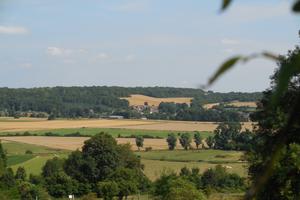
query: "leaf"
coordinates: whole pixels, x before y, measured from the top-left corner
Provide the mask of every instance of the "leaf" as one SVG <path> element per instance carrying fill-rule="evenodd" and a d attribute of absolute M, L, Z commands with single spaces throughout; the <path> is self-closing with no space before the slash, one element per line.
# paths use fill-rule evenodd
<path fill-rule="evenodd" d="M 226 10 L 230 4 L 231 4 L 232 0 L 223 0 L 223 2 L 221 10 L 222 11 Z"/>
<path fill-rule="evenodd" d="M 293 8 L 292 8 L 294 12 L 300 12 L 300 0 L 298 0 L 293 6 Z"/>
<path fill-rule="evenodd" d="M 277 61 L 279 60 L 279 56 L 277 55 L 275 55 L 269 52 L 263 52 L 262 55 L 263 56 L 270 59 Z"/>
<path fill-rule="evenodd" d="M 221 75 L 227 71 L 232 67 L 240 60 L 243 58 L 240 56 L 235 56 L 237 57 L 233 57 L 223 63 L 216 72 L 209 80 L 208 86 L 209 85 L 210 85 L 218 79 L 220 75 Z"/>

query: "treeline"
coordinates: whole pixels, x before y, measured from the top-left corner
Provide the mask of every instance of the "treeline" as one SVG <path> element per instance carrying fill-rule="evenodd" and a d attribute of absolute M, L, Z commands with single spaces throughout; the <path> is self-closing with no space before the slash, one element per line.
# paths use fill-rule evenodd
<path fill-rule="evenodd" d="M 204 200 L 213 191 L 219 192 L 230 191 L 241 191 L 245 190 L 245 180 L 237 175 L 228 173 L 225 167 L 219 165 L 212 169 L 208 169 L 201 174 L 199 169 L 194 169 L 182 168 L 180 174 L 172 173 L 163 173 L 157 181 L 151 182 L 143 173 L 144 166 L 141 164 L 141 160 L 130 149 L 129 144 L 121 145 L 117 144 L 116 140 L 107 134 L 101 133 L 84 142 L 82 151 L 77 150 L 73 152 L 65 159 L 56 157 L 47 161 L 42 170 L 41 175 L 28 175 L 23 167 L 19 167 L 14 173 L 11 168 L 7 168 L 7 161 L 6 154 L 0 142 L 0 195 L 2 199 L 13 199 L 30 200 L 39 199 L 44 200 L 53 198 L 64 198 L 73 195 L 77 198 L 92 200 L 100 197 L 106 200 L 113 200 L 116 196 L 119 200 L 126 199 L 128 196 L 140 194 L 148 194 L 152 196 L 156 199 L 167 200 L 179 199 L 192 200 Z"/>
<path fill-rule="evenodd" d="M 249 112 L 243 108 L 229 108 L 222 106 L 216 106 L 211 109 L 204 109 L 201 105 L 199 101 L 193 100 L 190 106 L 186 104 L 180 104 L 164 102 L 160 103 L 158 109 L 158 113 L 150 113 L 146 114 L 147 118 L 152 119 L 178 120 L 187 121 L 205 121 L 226 122 L 231 122 L 229 121 L 238 122 L 244 122 L 249 121 Z"/>
<path fill-rule="evenodd" d="M 38 117 L 44 117 L 51 114 L 54 117 L 66 117 L 70 118 L 75 117 L 96 117 L 105 116 L 117 113 L 122 113 L 128 117 L 134 116 L 137 113 L 132 113 L 129 107 L 128 101 L 120 99 L 120 97 L 130 96 L 130 94 L 141 94 L 156 97 L 194 97 L 199 103 L 224 102 L 236 100 L 243 101 L 255 101 L 261 98 L 261 93 L 241 93 L 237 92 L 223 93 L 206 92 L 200 89 L 160 87 L 133 87 L 135 88 L 119 87 L 94 86 L 92 87 L 55 87 L 33 88 L 27 89 L 21 88 L 17 89 L 5 88 L 0 88 L 0 116 L 22 116 L 26 115 Z"/>

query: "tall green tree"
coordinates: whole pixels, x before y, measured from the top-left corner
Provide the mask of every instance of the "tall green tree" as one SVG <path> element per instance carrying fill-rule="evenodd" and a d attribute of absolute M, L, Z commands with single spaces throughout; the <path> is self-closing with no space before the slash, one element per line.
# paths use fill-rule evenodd
<path fill-rule="evenodd" d="M 196 148 L 199 149 L 199 145 L 203 144 L 202 143 L 202 138 L 200 133 L 198 132 L 197 131 L 194 135 L 194 141 L 196 145 Z"/>
<path fill-rule="evenodd" d="M 190 148 L 191 144 L 191 138 L 189 133 L 183 133 L 182 135 L 181 133 L 179 140 L 182 147 L 186 150 L 188 150 Z"/>
<path fill-rule="evenodd" d="M 16 172 L 15 177 L 18 181 L 19 180 L 25 181 L 27 176 L 26 171 L 24 167 L 18 167 Z"/>
<path fill-rule="evenodd" d="M 0 141 L 0 176 L 2 175 L 5 170 L 5 169 L 7 165 L 7 160 L 6 153 L 2 145 L 1 140 Z"/>
<path fill-rule="evenodd" d="M 142 148 L 144 144 L 144 140 L 143 136 L 136 136 L 135 140 L 136 144 L 136 145 L 138 148 L 139 151 L 141 147 Z"/>
<path fill-rule="evenodd" d="M 176 148 L 177 142 L 177 138 L 175 134 L 173 133 L 169 134 L 168 135 L 168 136 L 166 140 L 167 141 L 169 150 L 174 150 Z"/>
<path fill-rule="evenodd" d="M 278 103 L 274 110 L 273 97 L 280 82 L 281 71 L 277 70 L 272 78 L 270 89 L 264 92 L 264 97 L 258 105 L 257 112 L 252 115 L 252 119 L 258 122 L 255 133 L 255 144 L 252 149 L 247 155 L 250 164 L 249 169 L 249 174 L 253 184 L 248 193 L 250 198 L 254 197 L 257 199 L 300 199 L 300 139 L 299 135 L 300 131 L 300 69 L 291 72 L 293 76 L 288 79 L 288 87 L 278 100 Z M 289 51 L 287 55 L 280 58 L 279 69 L 291 65 L 298 60 L 300 65 L 300 48 L 296 46 L 295 50 Z"/>

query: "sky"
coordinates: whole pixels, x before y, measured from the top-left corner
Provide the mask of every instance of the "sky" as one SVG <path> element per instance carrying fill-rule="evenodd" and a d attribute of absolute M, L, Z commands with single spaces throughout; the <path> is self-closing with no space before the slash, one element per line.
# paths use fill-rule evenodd
<path fill-rule="evenodd" d="M 267 50 L 276 54 L 284 54 L 299 43 L 298 33 L 300 16 L 290 12 L 291 0 L 236 0 L 232 6 L 224 13 L 220 13 L 221 0 L 122 0 L 0 0 L 0 87 L 23 88 L 51 86 L 164 86 L 196 88 L 207 83 L 208 79 L 223 61 L 235 55 L 246 55 Z M 269 79 L 277 65 L 273 61 L 258 59 L 245 64 L 240 64 L 223 76 L 213 85 L 208 89 L 221 92 L 240 91 L 245 92 L 262 91 L 269 87 Z"/>

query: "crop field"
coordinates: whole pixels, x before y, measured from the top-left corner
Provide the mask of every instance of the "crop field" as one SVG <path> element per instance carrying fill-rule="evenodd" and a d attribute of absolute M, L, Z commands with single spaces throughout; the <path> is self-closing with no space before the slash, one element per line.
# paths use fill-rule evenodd
<path fill-rule="evenodd" d="M 135 94 L 129 97 L 125 97 L 120 99 L 124 99 L 128 100 L 130 106 L 140 106 L 145 104 L 145 102 L 147 102 L 149 106 L 159 106 L 160 103 L 163 102 L 183 103 L 190 104 L 193 98 L 187 97 L 166 98 L 157 98 L 143 95 Z"/>
<path fill-rule="evenodd" d="M 38 144 L 42 146 L 47 147 L 51 149 L 55 149 L 59 152 L 61 150 L 75 150 L 79 149 L 80 150 L 83 145 L 85 140 L 89 139 L 89 137 L 60 137 L 38 136 L 14 136 L 12 137 L 0 137 L 0 140 L 12 142 L 16 142 L 34 145 L 34 144 Z M 168 149 L 168 145 L 167 144 L 166 139 L 146 139 L 148 138 L 144 139 L 144 148 L 148 147 L 152 147 L 153 150 L 164 150 Z M 120 144 L 127 144 L 127 143 L 131 144 L 132 148 L 132 150 L 137 150 L 137 148 L 135 142 L 135 138 L 116 138 L 117 142 Z M 178 142 L 176 149 L 182 149 L 182 148 Z M 194 144 L 191 145 L 195 148 Z M 21 150 L 15 150 L 18 152 Z M 8 144 L 10 143 L 6 143 L 4 144 Z M 22 152 L 24 152 L 23 149 Z"/>
<path fill-rule="evenodd" d="M 255 108 L 257 107 L 256 102 L 251 101 L 247 102 L 234 101 L 232 102 L 224 103 L 227 105 L 237 107 L 246 107 Z M 215 106 L 219 105 L 219 103 L 211 103 L 203 105 L 204 108 L 209 109 L 210 109 Z"/>
<path fill-rule="evenodd" d="M 172 131 L 207 131 L 212 132 L 219 124 L 215 122 L 202 122 L 180 121 L 154 120 L 118 120 L 96 119 L 89 119 L 67 120 L 55 120 L 33 119 L 21 119 L 17 120 L 9 118 L 0 119 L 0 132 L 14 132 L 29 131 L 46 130 L 65 129 L 88 128 L 109 128 L 124 129 L 149 130 Z M 252 129 L 252 122 L 245 122 L 242 127 Z"/>

